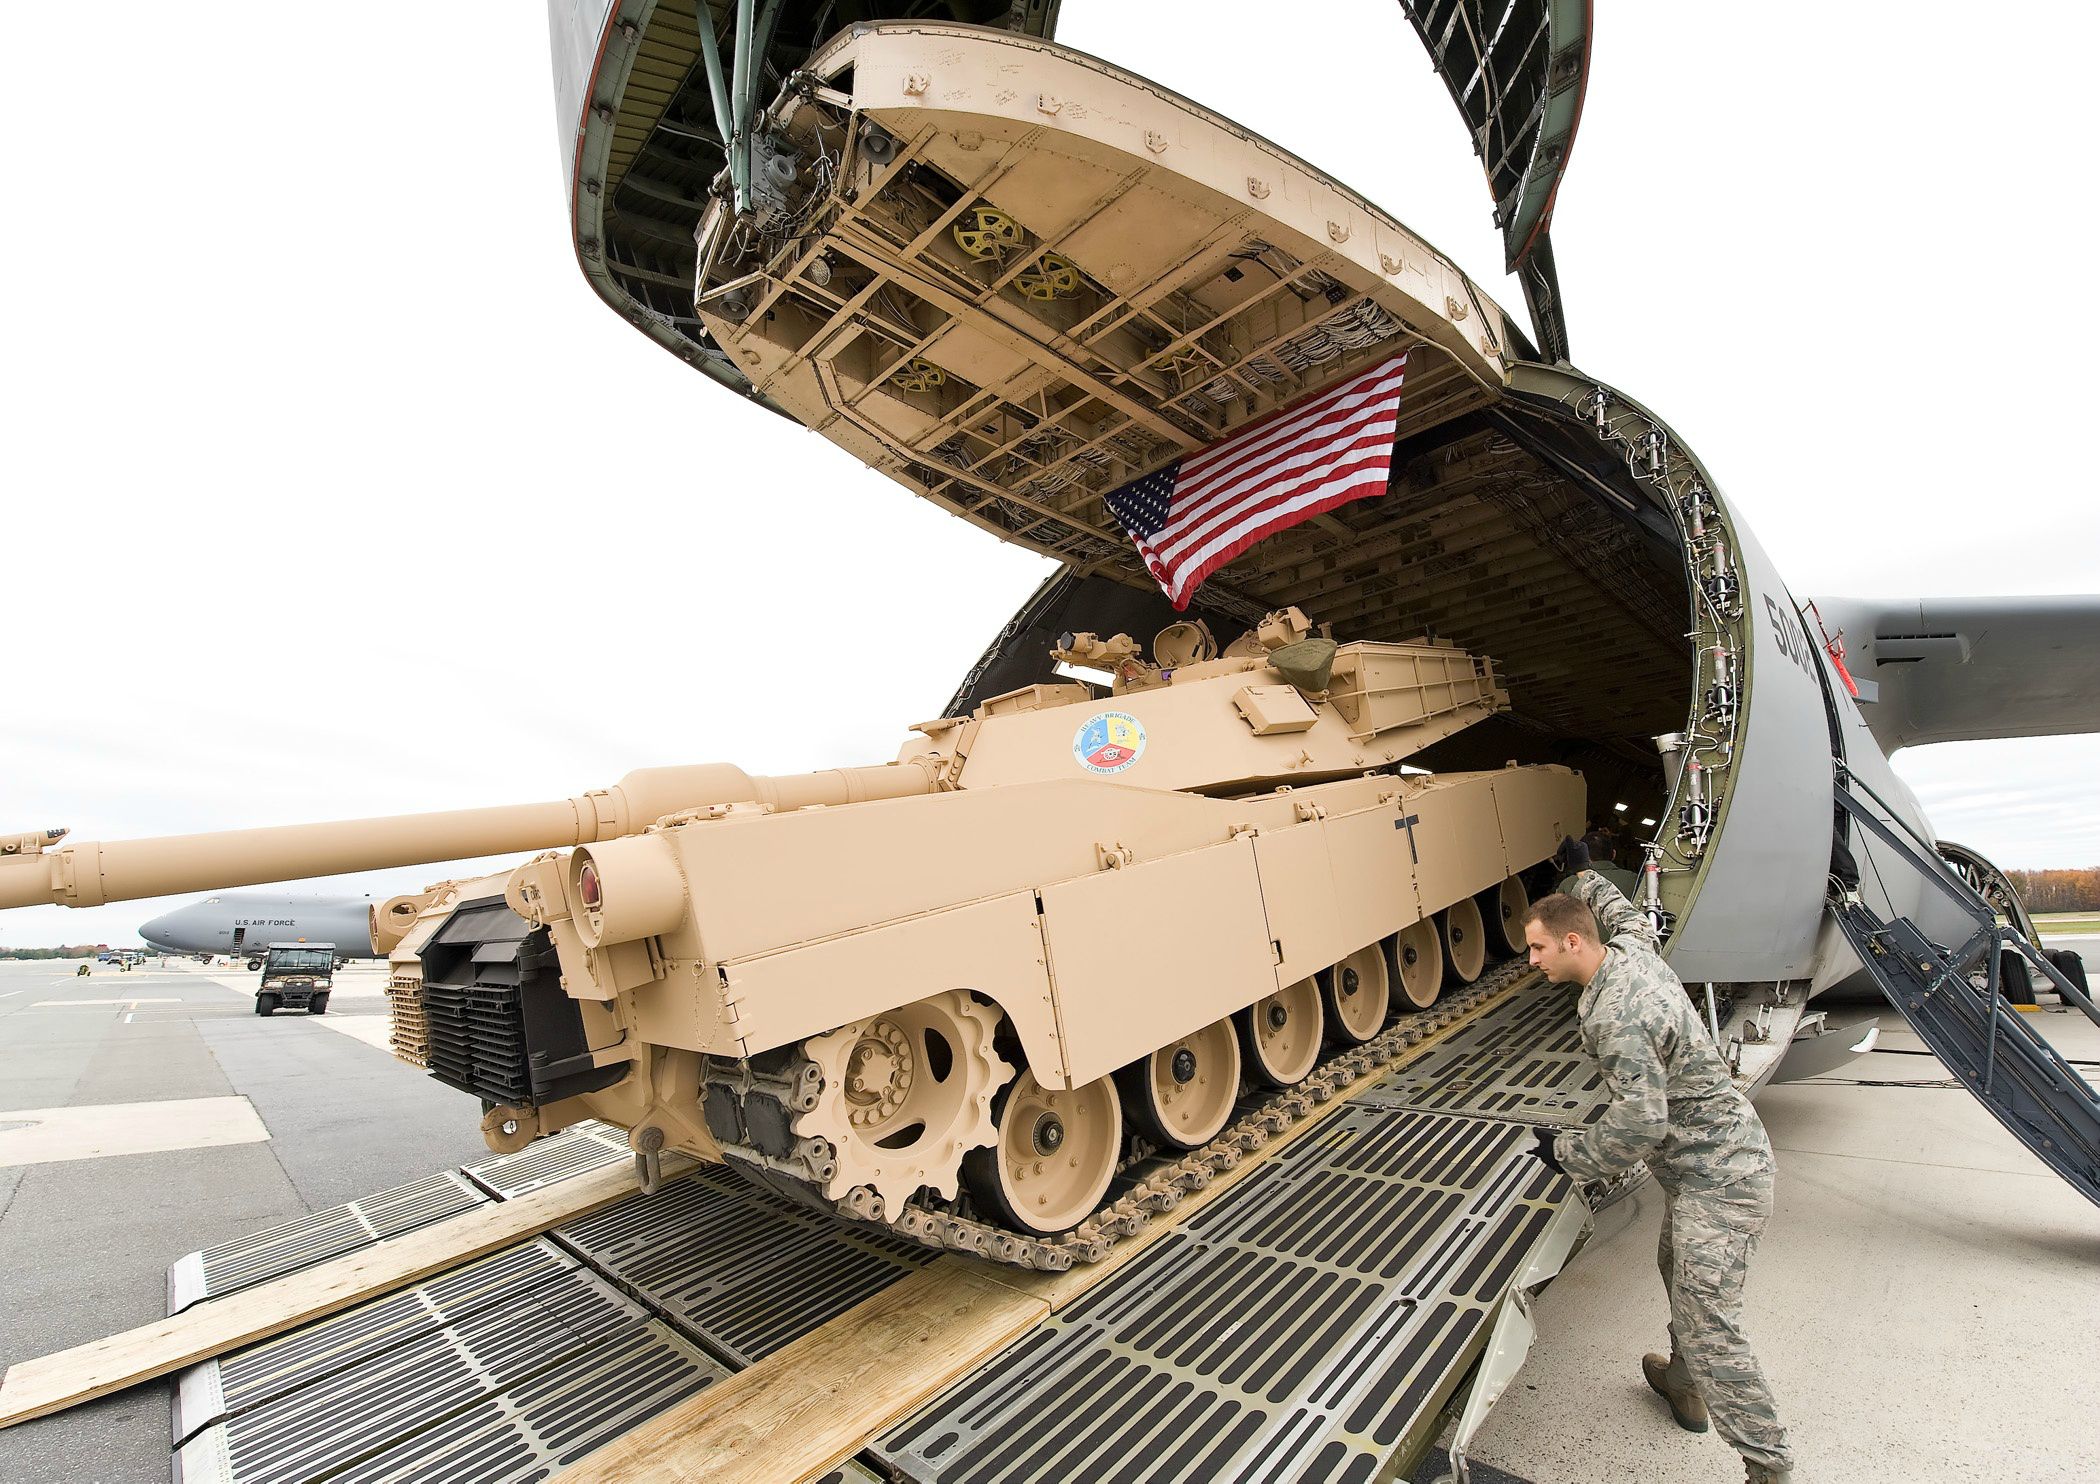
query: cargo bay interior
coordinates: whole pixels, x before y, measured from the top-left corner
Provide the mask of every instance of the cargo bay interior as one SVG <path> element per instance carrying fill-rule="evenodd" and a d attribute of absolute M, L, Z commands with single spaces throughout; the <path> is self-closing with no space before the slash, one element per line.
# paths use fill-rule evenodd
<path fill-rule="evenodd" d="M 802 418 L 915 492 L 1066 567 L 1007 624 L 950 702 L 950 712 L 1053 675 L 1048 651 L 1060 631 L 1128 632 L 1142 643 L 1175 617 L 1102 501 L 1108 492 L 1354 369 L 1405 351 L 1410 357 L 1390 487 L 1262 542 L 1211 577 L 1194 608 L 1224 644 L 1266 610 L 1294 604 L 1342 640 L 1440 637 L 1494 660 L 1513 709 L 1420 758 L 1430 768 L 1495 767 L 1508 760 L 1568 763 L 1590 778 L 1594 814 L 1622 801 L 1633 821 L 1661 814 L 1669 782 L 1650 738 L 1683 728 L 1696 684 L 1683 554 L 1673 522 L 1571 408 L 1514 393 L 1473 352 L 1491 342 L 1501 365 L 1538 357 L 1521 328 L 1465 285 L 1455 324 L 1411 312 L 1410 301 L 1317 240 L 1264 240 L 1165 168 L 988 134 L 886 127 L 852 105 L 852 48 L 808 51 L 839 18 L 784 5 L 753 96 L 770 103 L 749 189 L 759 208 L 734 222 L 709 219 L 710 186 L 725 169 L 702 41 L 690 9 L 651 8 L 603 159 L 578 161 L 586 275 L 652 336 L 718 380 Z M 1019 47 L 1053 20 L 1049 8 L 1008 23 Z"/>

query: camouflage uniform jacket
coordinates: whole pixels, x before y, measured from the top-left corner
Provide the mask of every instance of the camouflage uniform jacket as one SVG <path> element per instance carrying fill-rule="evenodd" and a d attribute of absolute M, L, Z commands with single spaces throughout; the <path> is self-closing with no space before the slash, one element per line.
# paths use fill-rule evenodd
<path fill-rule="evenodd" d="M 1569 1172 L 1586 1181 L 1610 1178 L 1645 1160 L 1666 1190 L 1713 1191 L 1774 1171 L 1768 1137 L 1749 1100 L 1737 1087 L 1677 976 L 1658 955 L 1658 942 L 1644 915 L 1619 891 L 1596 873 L 1584 870 L 1562 886 L 1593 909 L 1607 950 L 1597 973 L 1582 990 L 1578 1004 L 1582 1042 L 1603 1070 L 1613 1096 L 1601 1119 L 1586 1130 L 1561 1135 L 1554 1151 Z"/>

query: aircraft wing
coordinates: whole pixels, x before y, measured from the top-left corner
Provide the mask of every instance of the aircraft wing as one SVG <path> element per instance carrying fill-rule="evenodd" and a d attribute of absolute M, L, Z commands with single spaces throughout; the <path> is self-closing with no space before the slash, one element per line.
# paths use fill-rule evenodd
<path fill-rule="evenodd" d="M 1886 600 L 1819 598 L 1812 604 L 1827 638 L 1842 642 L 1846 667 L 1860 687 L 1861 713 L 1885 750 L 1941 742 L 2100 732 L 2100 595 Z"/>

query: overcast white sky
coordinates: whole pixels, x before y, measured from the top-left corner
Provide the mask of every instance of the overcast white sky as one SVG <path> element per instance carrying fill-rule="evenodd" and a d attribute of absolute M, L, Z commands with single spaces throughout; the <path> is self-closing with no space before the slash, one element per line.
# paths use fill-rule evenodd
<path fill-rule="evenodd" d="M 0 72 L 17 126 L 0 143 L 11 228 L 0 248 L 7 640 L 0 698 L 0 830 L 62 825 L 99 839 L 564 797 L 643 765 L 721 758 L 767 773 L 887 759 L 910 721 L 928 717 L 1047 565 L 915 500 L 820 439 L 724 393 L 635 334 L 588 291 L 567 244 L 543 12 L 529 3 L 486 8 L 473 23 L 390 25 L 374 9 L 121 4 L 84 37 L 76 16 L 25 6 L 0 21 Z M 1577 363 L 1657 408 L 1706 458 L 1800 595 L 2100 591 L 2100 525 L 2088 444 L 2099 319 L 2086 264 L 2093 226 L 2078 155 L 2100 12 L 2056 9 L 2046 46 L 1955 6 L 1823 8 L 1811 33 L 1749 23 L 1739 8 L 1652 3 L 1603 6 L 1584 121 L 1554 228 Z M 1314 160 L 1418 228 L 1514 308 L 1482 180 L 1452 108 L 1392 0 L 1066 2 L 1061 38 L 1187 92 Z M 1918 749 L 1898 759 L 1941 830 L 2015 867 L 2100 863 L 2100 738 Z M 126 941 L 160 903 L 0 916 L 0 942 Z M 381 896 L 446 874 L 433 866 L 359 880 Z"/>

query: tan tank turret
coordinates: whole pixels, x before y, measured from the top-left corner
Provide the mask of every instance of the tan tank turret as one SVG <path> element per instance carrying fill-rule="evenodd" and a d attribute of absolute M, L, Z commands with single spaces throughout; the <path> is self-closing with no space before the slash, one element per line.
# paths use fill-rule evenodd
<path fill-rule="evenodd" d="M 106 900 L 505 852 L 543 851 L 516 868 L 391 900 L 376 912 L 375 941 L 391 948 L 395 1051 L 484 1102 L 486 1139 L 502 1151 L 591 1116 L 623 1125 L 647 1164 L 667 1149 L 729 1160 L 753 1177 L 922 1237 L 982 1219 L 1017 1235 L 971 1249 L 1040 1262 L 1041 1239 L 1087 1221 L 1133 1156 L 1178 1157 L 1219 1136 L 1248 1088 L 1292 1088 L 1322 1064 L 1521 946 L 1522 877 L 1585 821 L 1582 778 L 1559 766 L 1429 774 L 1407 765 L 1428 746 L 1507 708 L 1490 662 L 1444 643 L 1335 643 L 1286 609 L 1221 649 L 1200 624 L 1174 623 L 1146 649 L 1125 635 L 1064 635 L 1055 651 L 1077 677 L 995 695 L 967 714 L 919 724 L 892 764 L 770 779 L 720 765 L 641 770 L 612 788 L 544 804 L 37 850 L 49 837 L 23 836 L 0 862 L 0 905 Z"/>

